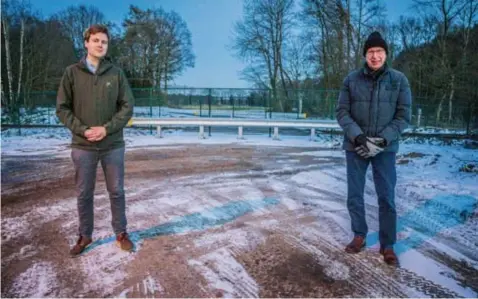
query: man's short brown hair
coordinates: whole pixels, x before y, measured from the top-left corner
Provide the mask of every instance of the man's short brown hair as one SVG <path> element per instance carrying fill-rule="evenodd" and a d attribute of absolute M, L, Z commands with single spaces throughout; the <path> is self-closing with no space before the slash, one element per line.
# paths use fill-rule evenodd
<path fill-rule="evenodd" d="M 92 25 L 84 31 L 83 35 L 84 41 L 89 41 L 89 39 L 92 34 L 103 33 L 107 35 L 109 41 L 110 38 L 108 29 L 106 26 L 99 24 L 95 24 L 93 25 Z"/>

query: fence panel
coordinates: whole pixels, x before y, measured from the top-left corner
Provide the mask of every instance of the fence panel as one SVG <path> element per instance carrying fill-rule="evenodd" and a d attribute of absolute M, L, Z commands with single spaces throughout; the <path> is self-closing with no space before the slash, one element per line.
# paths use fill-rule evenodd
<path fill-rule="evenodd" d="M 335 109 L 340 90 L 299 89 L 273 91 L 265 89 L 211 88 L 170 88 L 166 90 L 157 88 L 134 88 L 133 93 L 135 98 L 134 117 L 216 117 L 270 119 L 335 119 Z M 444 128 L 470 134 L 478 131 L 478 106 L 471 103 L 467 105 L 453 104 L 452 109 L 445 103 L 440 107 L 437 100 L 418 97 L 414 99 L 412 109 L 412 128 L 419 127 L 439 130 Z M 19 103 L 10 112 L 2 107 L 2 125 L 20 125 L 57 126 L 61 125 L 56 115 L 55 107 L 56 101 L 56 91 L 39 91 L 20 95 Z"/>

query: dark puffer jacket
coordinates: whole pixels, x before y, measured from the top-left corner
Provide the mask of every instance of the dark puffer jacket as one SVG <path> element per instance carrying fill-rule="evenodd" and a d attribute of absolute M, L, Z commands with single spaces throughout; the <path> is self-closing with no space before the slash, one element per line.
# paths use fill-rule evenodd
<path fill-rule="evenodd" d="M 351 73 L 345 78 L 339 97 L 338 104 L 336 111 L 336 117 L 339 124 L 343 129 L 345 134 L 344 137 L 343 149 L 353 152 L 355 138 L 362 133 L 370 137 L 381 137 L 385 139 L 387 144 L 385 151 L 398 151 L 398 141 L 401 135 L 410 123 L 411 117 L 411 104 L 412 100 L 410 87 L 407 79 L 404 74 L 385 65 L 382 73 L 378 76 L 374 76 L 368 68 L 366 67 Z"/>

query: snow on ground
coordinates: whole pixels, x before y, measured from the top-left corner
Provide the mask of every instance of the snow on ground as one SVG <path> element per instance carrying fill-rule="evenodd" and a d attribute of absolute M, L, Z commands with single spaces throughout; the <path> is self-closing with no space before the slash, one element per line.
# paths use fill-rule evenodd
<path fill-rule="evenodd" d="M 59 294 L 56 294 L 58 285 L 56 275 L 52 267 L 49 263 L 41 262 L 35 264 L 17 277 L 12 287 L 14 291 L 11 291 L 19 296 L 17 297 L 30 298 L 51 297 L 55 297 Z"/>
<path fill-rule="evenodd" d="M 152 242 L 160 242 L 159 236 L 185 236 L 197 232 L 190 242 L 180 241 L 171 252 L 191 252 L 186 265 L 177 264 L 178 269 L 189 267 L 199 273 L 207 286 L 198 286 L 197 292 L 216 297 L 215 289 L 224 297 L 257 297 L 265 287 L 261 279 L 241 258 L 244 252 L 254 251 L 268 240 L 264 230 L 282 232 L 287 241 L 312 255 L 330 280 L 353 282 L 362 276 L 383 277 L 383 286 L 370 289 L 366 296 L 386 296 L 400 294 L 415 297 L 429 297 L 444 294 L 477 298 L 478 256 L 478 174 L 458 171 L 464 163 L 478 163 L 478 151 L 464 148 L 459 140 L 446 146 L 438 140 L 407 139 L 402 142 L 397 161 L 397 187 L 396 200 L 399 217 L 398 247 L 400 252 L 401 268 L 389 278 L 373 252 L 377 250 L 377 204 L 370 168 L 368 173 L 365 199 L 370 230 L 368 248 L 362 261 L 355 257 L 338 255 L 350 237 L 350 224 L 345 204 L 346 190 L 344 153 L 340 148 L 342 136 L 320 135 L 312 142 L 308 136 L 281 136 L 280 142 L 265 135 L 252 134 L 239 141 L 234 134 L 214 133 L 206 139 L 199 139 L 196 132 L 165 130 L 165 138 L 148 135 L 149 131 L 127 129 L 125 135 L 128 151 L 139 152 L 149 149 L 169 149 L 173 151 L 206 145 L 229 146 L 253 146 L 256 150 L 282 148 L 280 156 L 262 169 L 184 175 L 171 180 L 144 179 L 126 189 L 128 197 L 136 199 L 127 206 L 131 235 L 137 242 L 137 252 L 130 254 L 119 252 L 111 239 L 108 198 L 102 193 L 96 195 L 95 237 L 102 240 L 76 262 L 67 260 L 66 268 L 79 266 L 85 277 L 80 293 L 86 295 L 127 297 L 136 296 L 148 297 L 168 294 L 168 279 L 141 261 L 147 258 L 142 253 L 152 248 Z M 34 259 L 2 291 L 22 297 L 71 296 L 60 274 L 62 270 L 49 261 L 39 259 L 40 253 L 48 249 L 27 244 L 2 259 L 2 266 Z M 2 245 L 31 238 L 35 227 L 43 227 L 54 221 L 61 221 L 56 233 L 67 237 L 71 246 L 76 228 L 76 199 L 70 196 L 59 202 L 38 207 L 22 215 L 2 215 Z M 2 131 L 2 158 L 29 155 L 68 158 L 70 133 L 64 128 L 51 129 L 22 129 L 22 136 L 15 136 L 17 129 Z M 248 214 L 245 225 L 216 231 L 224 225 L 232 223 Z M 125 267 L 132 263 L 142 271 L 130 273 Z M 358 272 L 353 263 L 364 263 L 364 272 Z M 145 170 L 153 165 L 143 164 Z"/>
<path fill-rule="evenodd" d="M 316 147 L 320 144 L 321 147 L 339 148 L 341 139 L 334 135 L 318 135 L 314 141 L 310 143 L 309 136 L 280 136 L 281 141 L 273 140 L 267 136 L 254 134 L 255 135 L 245 135 L 245 140 L 239 140 L 236 135 L 225 133 L 217 133 L 213 132 L 211 137 L 205 139 L 199 140 L 198 133 L 194 132 L 178 130 L 163 130 L 164 138 L 156 137 L 154 129 L 152 136 L 149 130 L 145 130 L 125 129 L 125 141 L 129 147 L 158 146 L 173 146 L 179 144 L 227 144 L 234 143 L 265 146 Z M 1 147 L 3 155 L 22 155 L 61 154 L 69 146 L 71 135 L 67 129 L 63 128 L 42 128 L 40 129 L 21 129 L 20 136 L 17 129 L 9 129 L 2 132 L 2 140 Z"/>

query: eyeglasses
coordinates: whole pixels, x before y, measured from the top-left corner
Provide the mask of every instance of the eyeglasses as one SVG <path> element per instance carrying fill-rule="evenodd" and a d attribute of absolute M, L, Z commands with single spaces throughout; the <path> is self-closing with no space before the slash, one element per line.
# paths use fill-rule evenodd
<path fill-rule="evenodd" d="M 377 50 L 371 50 L 366 52 L 366 55 L 369 56 L 373 56 L 373 54 L 382 55 L 385 53 L 385 50 L 381 49 Z"/>

